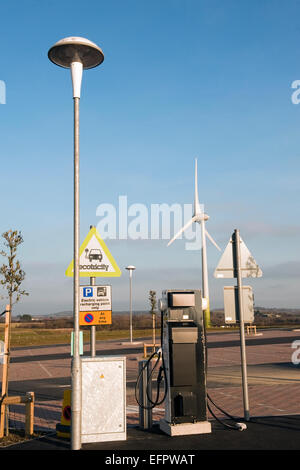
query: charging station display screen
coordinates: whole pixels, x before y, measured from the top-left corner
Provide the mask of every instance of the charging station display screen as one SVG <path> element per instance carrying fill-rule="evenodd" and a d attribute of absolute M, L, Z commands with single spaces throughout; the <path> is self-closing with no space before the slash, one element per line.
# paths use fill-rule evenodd
<path fill-rule="evenodd" d="M 193 293 L 169 293 L 168 295 L 168 299 L 169 307 L 194 307 L 195 305 L 195 294 Z"/>

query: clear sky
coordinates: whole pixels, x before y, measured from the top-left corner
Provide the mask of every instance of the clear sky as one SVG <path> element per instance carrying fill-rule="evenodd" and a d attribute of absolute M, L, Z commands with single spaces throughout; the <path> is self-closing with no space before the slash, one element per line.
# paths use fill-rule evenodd
<path fill-rule="evenodd" d="M 88 0 L 84 2 L 63 0 L 1 1 L 0 51 L 1 55 L 0 80 L 6 85 L 6 104 L 0 103 L 0 142 L 2 199 L 0 225 L 1 233 L 11 228 L 21 230 L 25 241 L 19 251 L 19 258 L 26 273 L 24 286 L 31 294 L 17 305 L 15 313 L 44 314 L 72 309 L 72 280 L 64 275 L 72 258 L 73 216 L 73 107 L 69 72 L 52 64 L 47 57 L 48 50 L 59 39 L 69 36 L 83 36 L 97 43 L 103 50 L 106 59 L 100 67 L 84 72 L 80 109 L 81 127 L 81 242 L 85 238 L 91 224 L 98 225 L 97 206 L 110 203 L 118 210 L 119 196 L 127 196 L 128 206 L 139 203 L 150 210 L 151 204 L 192 204 L 194 194 L 194 158 L 198 157 L 199 197 L 210 217 L 206 227 L 223 250 L 235 228 L 239 228 L 242 237 L 263 271 L 263 278 L 251 281 L 257 306 L 299 308 L 300 126 L 300 105 L 292 102 L 292 83 L 300 78 L 300 1 L 230 0 Z M 167 247 L 167 240 L 107 240 L 106 243 L 122 271 L 122 277 L 109 280 L 113 290 L 113 309 L 128 309 L 129 283 L 125 266 L 132 263 L 137 268 L 134 274 L 134 309 L 148 309 L 148 290 L 156 289 L 158 299 L 163 288 L 197 288 L 201 286 L 201 264 L 200 251 L 186 251 L 184 238 Z M 221 254 L 208 242 L 209 285 L 212 307 L 223 307 L 223 285 L 234 283 L 214 279 L 213 273 Z"/>

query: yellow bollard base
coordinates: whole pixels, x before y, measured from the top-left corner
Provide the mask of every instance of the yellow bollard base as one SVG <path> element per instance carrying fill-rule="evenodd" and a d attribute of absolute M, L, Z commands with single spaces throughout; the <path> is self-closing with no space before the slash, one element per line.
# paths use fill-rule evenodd
<path fill-rule="evenodd" d="M 60 423 L 59 422 L 56 426 L 56 433 L 57 437 L 68 439 L 70 439 L 70 435 L 71 431 L 70 430 L 70 426 L 63 425 Z"/>
<path fill-rule="evenodd" d="M 64 391 L 64 396 L 63 400 L 62 409 L 61 422 L 56 424 L 56 431 L 57 437 L 65 438 L 70 439 L 71 431 L 71 390 L 69 389 Z"/>

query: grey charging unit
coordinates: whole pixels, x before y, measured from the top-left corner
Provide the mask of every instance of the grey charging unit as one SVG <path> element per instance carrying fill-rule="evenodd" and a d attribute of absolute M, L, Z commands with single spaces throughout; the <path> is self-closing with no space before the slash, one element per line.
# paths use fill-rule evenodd
<path fill-rule="evenodd" d="M 160 302 L 160 307 L 163 317 L 162 347 L 164 359 L 167 384 L 167 392 L 165 402 L 165 416 L 160 422 L 160 429 L 167 434 L 172 436 L 177 435 L 211 433 L 211 424 L 207 419 L 206 369 L 205 365 L 206 361 L 205 340 L 203 326 L 202 296 L 200 290 L 167 290 L 162 292 L 162 298 Z"/>

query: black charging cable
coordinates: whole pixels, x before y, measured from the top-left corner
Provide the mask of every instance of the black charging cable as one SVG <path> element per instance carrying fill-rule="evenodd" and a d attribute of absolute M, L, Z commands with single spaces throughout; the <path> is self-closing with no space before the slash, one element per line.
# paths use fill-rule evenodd
<path fill-rule="evenodd" d="M 223 427 L 235 430 L 243 431 L 243 430 L 247 429 L 247 427 L 245 423 L 243 423 L 239 422 L 239 420 L 228 413 L 221 408 L 212 400 L 210 396 L 207 391 L 207 398 L 211 403 L 214 406 L 222 413 L 226 416 L 231 420 L 234 421 L 234 425 L 231 425 L 222 421 L 222 420 L 218 418 L 212 410 L 208 402 L 207 403 L 207 407 L 209 411 L 216 421 L 220 423 Z M 208 370 L 207 337 L 206 328 L 204 318 L 203 319 L 203 326 L 205 345 L 205 363 L 206 377 L 207 375 Z"/>
<path fill-rule="evenodd" d="M 135 397 L 138 404 L 142 409 L 151 409 L 162 404 L 166 398 L 168 386 L 167 383 L 167 377 L 164 357 L 162 348 L 163 332 L 163 314 L 161 311 L 161 348 L 154 352 L 152 354 L 144 365 L 141 369 L 138 376 L 135 387 Z M 146 405 L 140 402 L 138 398 L 138 393 L 140 381 L 143 373 L 146 368 L 148 372 L 149 366 L 152 360 L 156 355 L 157 357 L 156 361 L 149 374 L 147 374 L 146 394 L 150 405 Z M 152 384 L 152 378 L 155 371 L 161 359 L 162 360 L 162 364 L 159 369 L 158 375 L 156 381 L 157 385 L 156 390 L 156 395 L 155 400 L 153 400 L 149 391 L 149 385 Z M 164 378 L 164 393 L 161 399 L 159 399 L 161 391 L 161 384 Z"/>

